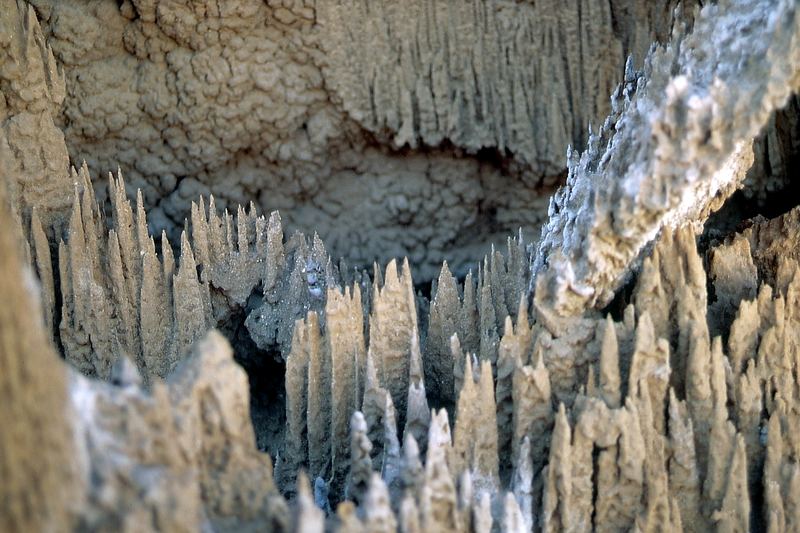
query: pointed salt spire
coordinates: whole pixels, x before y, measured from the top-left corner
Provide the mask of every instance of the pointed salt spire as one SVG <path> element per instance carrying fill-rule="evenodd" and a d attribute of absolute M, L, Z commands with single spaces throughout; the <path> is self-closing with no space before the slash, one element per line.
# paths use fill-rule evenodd
<path fill-rule="evenodd" d="M 503 513 L 501 525 L 502 531 L 509 533 L 525 533 L 531 531 L 531 527 L 526 520 L 522 510 L 519 506 L 517 501 L 511 492 L 507 492 L 503 501 Z"/>
<path fill-rule="evenodd" d="M 250 237 L 248 233 L 248 218 L 243 207 L 240 205 L 237 206 L 236 222 L 237 230 L 237 250 L 240 255 L 244 255 L 249 254 L 250 250 L 249 241 L 250 241 Z"/>
<path fill-rule="evenodd" d="M 213 264 L 227 256 L 227 248 L 226 246 L 223 222 L 220 218 L 217 212 L 216 201 L 213 195 L 209 195 L 208 230 L 209 228 L 208 239 L 210 260 Z"/>
<path fill-rule="evenodd" d="M 450 339 L 450 351 L 453 362 L 454 388 L 456 386 L 456 398 L 460 392 L 460 391 L 463 386 L 463 382 L 465 374 L 464 363 L 466 354 L 462 353 L 461 346 L 458 334 L 453 334 Z"/>
<path fill-rule="evenodd" d="M 399 479 L 402 461 L 401 456 L 400 445 L 397 433 L 397 426 L 394 406 L 390 395 L 385 395 L 383 410 L 383 460 L 381 468 L 381 475 L 387 486 L 393 488 L 399 484 Z"/>
<path fill-rule="evenodd" d="M 465 364 L 465 378 L 458 399 L 456 410 L 453 449 L 452 470 L 458 476 L 472 465 L 472 449 L 476 409 L 478 400 L 476 388 L 472 377 L 473 373 L 471 358 L 467 354 Z"/>
<path fill-rule="evenodd" d="M 392 287 L 399 286 L 400 284 L 399 276 L 398 271 L 396 259 L 392 259 L 387 265 L 384 275 L 384 287 Z"/>
<path fill-rule="evenodd" d="M 451 451 L 449 425 L 446 411 L 442 409 L 432 415 L 431 425 L 428 437 L 428 447 L 425 465 L 425 481 L 420 498 L 421 502 L 420 507 L 423 531 L 458 531 L 459 521 L 455 487 L 447 462 L 447 457 Z"/>
<path fill-rule="evenodd" d="M 402 500 L 400 505 L 399 518 L 400 522 L 399 529 L 400 533 L 421 533 L 422 531 L 420 524 L 419 512 L 415 501 L 410 493 L 406 493 Z"/>
<path fill-rule="evenodd" d="M 498 443 L 500 456 L 507 457 L 511 453 L 513 429 L 513 376 L 516 369 L 522 365 L 523 358 L 527 361 L 530 344 L 530 335 L 527 323 L 518 325 L 516 333 L 512 327 L 511 316 L 505 318 L 504 331 L 498 350 L 496 393 Z M 521 320 L 526 320 L 520 313 Z"/>
<path fill-rule="evenodd" d="M 373 294 L 373 305 L 369 323 L 370 332 L 369 337 L 370 350 L 375 358 L 375 363 L 379 378 L 390 393 L 399 415 L 398 420 L 401 425 L 405 423 L 406 401 L 408 392 L 410 356 L 412 337 L 417 328 L 416 308 L 410 271 L 407 260 L 403 262 L 402 275 L 398 274 L 396 261 L 392 260 L 387 266 L 385 276 L 385 284 Z"/>
<path fill-rule="evenodd" d="M 365 528 L 370 532 L 379 533 L 396 533 L 397 527 L 397 522 L 390 505 L 389 494 L 386 485 L 377 473 L 373 473 L 371 476 L 368 489 L 363 507 Z"/>
<path fill-rule="evenodd" d="M 492 290 L 489 284 L 483 286 L 480 293 L 480 305 L 479 309 L 480 321 L 479 325 L 480 329 L 480 338 L 479 355 L 481 360 L 488 360 L 495 364 L 497 359 L 497 350 L 499 342 L 499 338 L 497 330 L 497 317 L 494 305 L 492 299 Z"/>
<path fill-rule="evenodd" d="M 475 284 L 471 270 L 467 275 L 464 284 L 464 289 L 461 316 L 461 325 L 459 331 L 459 339 L 461 340 L 463 349 L 469 352 L 478 352 L 480 344 L 479 321 L 479 316 L 477 304 Z"/>
<path fill-rule="evenodd" d="M 403 462 L 401 471 L 402 485 L 407 494 L 419 495 L 421 489 L 424 482 L 424 473 L 422 463 L 420 457 L 420 451 L 416 440 L 411 433 L 407 432 L 404 434 L 403 453 Z"/>
<path fill-rule="evenodd" d="M 176 355 L 180 357 L 206 330 L 204 307 L 203 296 L 201 292 L 201 287 L 197 278 L 196 265 L 191 247 L 184 231 L 181 236 L 181 254 L 179 267 L 173 281 L 175 334 Z M 177 361 L 170 361 L 168 366 L 171 371 Z"/>
<path fill-rule="evenodd" d="M 117 233 L 122 261 L 123 269 L 126 273 L 125 277 L 127 284 L 129 301 L 137 301 L 139 293 L 140 269 L 141 260 L 139 252 L 138 239 L 134 232 L 135 226 L 133 214 L 126 192 L 125 183 L 121 172 L 118 168 L 116 182 L 112 173 L 108 176 L 110 180 L 109 191 L 114 193 L 111 197 L 112 212 L 114 221 L 114 228 Z"/>
<path fill-rule="evenodd" d="M 355 411 L 350 420 L 350 433 L 351 437 L 350 448 L 350 458 L 351 464 L 345 497 L 359 503 L 364 501 L 372 472 L 372 461 L 371 457 L 372 445 L 367 435 L 367 424 L 363 414 L 359 411 Z"/>
<path fill-rule="evenodd" d="M 647 381 L 647 389 L 650 396 L 648 404 L 653 410 L 651 417 L 657 432 L 661 434 L 665 433 L 665 423 L 663 413 L 663 407 L 669 385 L 670 371 L 669 346 L 666 340 L 662 339 L 656 340 L 653 326 L 649 313 L 645 312 L 640 317 L 636 332 L 635 347 L 629 374 L 628 396 L 638 396 L 641 383 Z"/>
<path fill-rule="evenodd" d="M 532 531 L 534 523 L 533 498 L 533 467 L 530 455 L 531 446 L 529 436 L 525 435 L 520 446 L 519 453 L 519 458 L 515 466 L 512 481 L 513 494 L 517 502 L 524 528 L 524 531 Z"/>
<path fill-rule="evenodd" d="M 351 413 L 361 407 L 361 398 L 364 392 L 360 393 L 359 374 L 363 374 L 365 354 L 363 331 L 363 317 L 361 309 L 360 295 L 357 286 L 352 298 L 348 287 L 343 295 L 338 288 L 329 288 L 325 305 L 326 325 L 324 344 L 331 364 L 331 436 L 330 440 L 333 474 L 334 480 L 343 479 L 347 468 L 348 442 L 348 420 Z M 334 481 L 334 494 L 339 490 Z"/>
<path fill-rule="evenodd" d="M 81 207 L 81 215 L 85 238 L 87 255 L 92 269 L 96 270 L 99 266 L 101 253 L 100 249 L 103 231 L 104 228 L 99 228 L 97 223 L 98 221 L 97 206 L 91 202 L 91 193 L 85 190 L 79 192 Z"/>
<path fill-rule="evenodd" d="M 728 472 L 728 477 L 721 503 L 720 508 L 712 513 L 712 520 L 716 523 L 717 531 L 749 531 L 751 526 L 750 513 L 751 507 L 748 489 L 747 468 L 747 458 L 745 444 L 741 435 L 737 435 L 735 447 Z M 795 490 L 800 489 L 800 485 L 797 481 L 797 466 L 795 463 L 793 479 Z M 794 490 L 789 494 L 797 494 Z M 794 521 L 794 526 L 799 525 Z"/>
<path fill-rule="evenodd" d="M 492 518 L 491 505 L 491 497 L 487 492 L 483 492 L 480 496 L 477 503 L 473 508 L 472 530 L 476 533 L 491 533 L 493 520 Z"/>
<path fill-rule="evenodd" d="M 707 331 L 702 327 L 692 326 L 690 337 L 689 359 L 687 363 L 686 376 L 686 400 L 694 424 L 698 463 L 702 478 L 705 474 L 706 459 L 708 456 L 708 435 L 710 431 L 713 408 L 713 401 L 710 381 L 711 369 L 711 355 Z"/>
<path fill-rule="evenodd" d="M 601 348 L 599 364 L 599 385 L 601 397 L 610 408 L 619 408 L 621 396 L 619 368 L 619 351 L 615 325 L 609 314 L 606 319 Z"/>
<path fill-rule="evenodd" d="M 529 322 L 528 307 L 528 300 L 527 295 L 524 294 L 520 297 L 519 302 L 515 332 L 518 335 L 526 335 L 530 336 L 532 329 Z"/>
<path fill-rule="evenodd" d="M 155 249 L 150 250 L 146 248 L 150 242 L 146 214 L 144 206 L 142 193 L 141 189 L 137 189 L 136 204 L 136 231 L 138 247 L 140 252 L 148 252 L 155 253 Z"/>
<path fill-rule="evenodd" d="M 453 360 L 449 343 L 451 336 L 459 331 L 459 318 L 461 314 L 457 283 L 450 271 L 445 260 L 438 278 L 437 288 L 430 306 L 430 313 L 428 333 L 425 355 L 425 371 L 426 381 L 433 386 L 430 394 L 445 399 L 454 399 L 456 395 L 453 379 Z"/>
<path fill-rule="evenodd" d="M 226 208 L 223 214 L 224 242 L 224 257 L 231 257 L 235 251 L 234 242 L 233 217 L 230 213 L 227 208 Z"/>
<path fill-rule="evenodd" d="M 428 463 L 439 461 L 449 462 L 449 458 L 452 446 L 450 431 L 450 427 L 446 410 L 442 409 L 438 411 L 432 410 L 431 424 L 428 435 L 428 449 L 426 455 L 426 472 Z"/>
<path fill-rule="evenodd" d="M 198 263 L 203 266 L 202 275 L 202 281 L 207 282 L 209 281 L 211 266 L 209 243 L 209 228 L 207 218 L 204 198 L 201 196 L 199 200 L 199 205 L 192 201 L 191 208 L 191 218 L 192 240 Z"/>
<path fill-rule="evenodd" d="M 278 476 L 282 486 L 291 486 L 294 477 L 300 465 L 307 462 L 307 442 L 303 435 L 307 432 L 306 419 L 308 408 L 307 402 L 308 374 L 308 350 L 305 325 L 303 319 L 298 319 L 295 323 L 291 350 L 287 358 L 284 380 L 286 395 L 286 431 L 284 441 L 284 453 L 278 465 Z"/>
<path fill-rule="evenodd" d="M 305 471 L 301 470 L 297 479 L 297 497 L 295 501 L 295 506 L 293 520 L 294 530 L 298 533 L 323 533 L 325 528 L 325 514 L 315 503 L 308 477 Z"/>
<path fill-rule="evenodd" d="M 88 165 L 85 159 L 84 159 L 77 173 L 77 179 L 85 195 L 88 195 L 90 204 L 94 205 L 97 203 Z M 74 171 L 74 166 L 72 170 Z"/>
<path fill-rule="evenodd" d="M 430 422 L 430 409 L 428 404 L 421 366 L 421 360 L 418 337 L 416 331 L 412 335 L 411 352 L 410 375 L 407 402 L 406 424 L 404 430 L 404 434 L 412 434 L 423 450 L 427 444 L 427 434 Z"/>
<path fill-rule="evenodd" d="M 531 457 L 534 462 L 533 472 L 538 472 L 541 467 L 550 443 L 550 434 L 554 419 L 554 411 L 551 398 L 552 392 L 549 373 L 539 358 L 540 365 L 535 368 L 528 366 L 518 368 L 514 374 L 512 384 L 512 395 L 514 408 L 513 419 L 512 464 L 518 468 L 521 460 L 519 447 L 525 437 L 529 436 L 531 440 Z"/>
<path fill-rule="evenodd" d="M 373 262 L 373 281 L 375 289 L 374 292 L 378 292 L 377 288 L 385 285 L 383 272 L 380 266 L 377 262 Z"/>
<path fill-rule="evenodd" d="M 571 432 L 564 405 L 561 403 L 556 416 L 551 443 L 549 460 L 544 482 L 542 526 L 544 532 L 557 531 L 569 531 L 571 527 L 570 505 L 571 501 L 571 445 Z"/>
<path fill-rule="evenodd" d="M 267 219 L 262 215 L 255 215 L 256 211 L 255 205 L 251 203 L 250 212 L 254 218 L 255 244 L 255 257 L 259 260 L 266 260 L 267 256 Z M 260 273 L 263 279 L 264 272 Z"/>
<path fill-rule="evenodd" d="M 485 360 L 481 364 L 481 373 L 477 393 L 476 418 L 472 426 L 475 432 L 473 441 L 474 453 L 474 463 L 473 468 L 475 472 L 479 473 L 499 486 L 499 470 L 497 425 L 495 395 L 491 363 Z"/>
<path fill-rule="evenodd" d="M 155 254 L 155 245 L 150 237 L 150 244 L 142 257 L 142 283 L 139 304 L 138 329 L 140 333 L 141 351 L 143 367 L 148 376 L 155 376 L 166 377 L 170 359 L 167 355 L 168 349 L 167 344 L 170 332 L 170 324 L 167 319 L 167 314 L 171 314 L 172 309 L 164 298 L 166 291 L 163 275 L 162 266 Z M 110 257 L 118 257 L 119 251 L 115 236 L 111 239 L 112 230 L 109 241 L 115 246 Z"/>
<path fill-rule="evenodd" d="M 318 314 L 312 310 L 306 317 L 306 344 L 308 352 L 308 413 L 307 418 L 309 469 L 312 475 L 317 476 L 327 477 L 327 470 L 330 465 L 330 386 L 330 369 L 327 363 L 321 340 Z"/>
<path fill-rule="evenodd" d="M 31 233 L 35 258 L 36 269 L 41 286 L 41 302 L 44 315 L 43 320 L 47 332 L 51 338 L 54 334 L 55 289 L 53 271 L 50 250 L 48 240 L 38 214 L 38 209 L 34 206 L 31 213 Z"/>
<path fill-rule="evenodd" d="M 704 503 L 709 515 L 711 510 L 718 508 L 722 501 L 728 476 L 729 467 L 733 457 L 736 444 L 737 433 L 734 426 L 727 420 L 727 416 L 719 411 L 715 411 L 708 439 L 708 448 L 710 452 L 707 459 L 705 476 L 703 488 Z"/>
<path fill-rule="evenodd" d="M 685 402 L 677 400 L 674 389 L 670 389 L 669 396 L 669 440 L 671 455 L 669 461 L 669 476 L 670 490 L 674 495 L 682 520 L 688 524 L 697 524 L 700 531 L 707 522 L 701 511 L 700 506 L 701 499 L 699 474 L 696 458 L 694 433 L 691 419 L 688 414 Z"/>
<path fill-rule="evenodd" d="M 123 268 L 120 248 L 115 230 L 109 230 L 107 255 L 108 261 L 108 269 L 111 280 L 111 294 L 113 298 L 123 337 L 122 341 L 128 350 L 138 352 L 138 346 L 135 346 L 134 330 L 138 329 L 138 317 L 135 309 L 137 302 L 141 304 L 141 294 L 137 295 L 137 301 L 131 302 L 127 296 L 125 275 Z M 142 365 L 142 360 L 137 362 Z"/>
<path fill-rule="evenodd" d="M 69 239 L 67 245 L 68 254 L 69 274 L 73 298 L 74 317 L 77 323 L 81 323 L 88 315 L 88 306 L 90 302 L 87 294 L 89 289 L 86 275 L 79 275 L 83 273 L 92 272 L 87 256 L 85 237 L 78 194 L 77 190 L 73 198 L 73 204 L 69 224 Z"/>

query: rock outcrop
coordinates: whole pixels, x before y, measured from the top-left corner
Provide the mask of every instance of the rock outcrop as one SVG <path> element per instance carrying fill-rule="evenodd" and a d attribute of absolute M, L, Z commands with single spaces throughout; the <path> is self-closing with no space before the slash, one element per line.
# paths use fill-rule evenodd
<path fill-rule="evenodd" d="M 624 85 L 620 85 L 612 98 L 613 113 L 589 140 L 586 152 L 568 154 L 569 175 L 566 186 L 554 196 L 534 264 L 538 299 L 562 316 L 578 315 L 587 307 L 607 305 L 643 250 L 662 228 L 683 220 L 701 222 L 742 184 L 752 163 L 752 140 L 769 118 L 771 111 L 783 106 L 792 93 L 800 88 L 800 68 L 797 36 L 800 29 L 800 15 L 794 1 L 772 3 L 727 2 L 721 5 L 706 6 L 696 21 L 691 35 L 676 34 L 665 48 L 655 49 L 646 59 L 644 73 L 637 74 L 628 63 Z"/>

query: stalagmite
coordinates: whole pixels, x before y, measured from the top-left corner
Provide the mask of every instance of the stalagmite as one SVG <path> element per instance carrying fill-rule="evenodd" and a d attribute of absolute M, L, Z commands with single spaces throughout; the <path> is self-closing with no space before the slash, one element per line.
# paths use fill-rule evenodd
<path fill-rule="evenodd" d="M 384 287 L 378 287 L 374 293 L 369 327 L 370 349 L 376 357 L 375 363 L 379 378 L 389 391 L 400 413 L 399 422 L 404 423 L 409 380 L 409 365 L 412 335 L 417 331 L 417 317 L 410 268 L 406 259 L 399 274 L 396 261 L 391 261 L 386 268 Z"/>
<path fill-rule="evenodd" d="M 571 509 L 571 477 L 570 450 L 571 432 L 570 425 L 566 417 L 566 412 L 563 404 L 561 404 L 556 415 L 551 444 L 548 464 L 543 474 L 545 478 L 542 517 L 542 531 L 549 532 L 565 530 L 570 531 L 573 527 L 573 517 Z"/>
<path fill-rule="evenodd" d="M 601 350 L 599 358 L 599 365 L 598 377 L 600 394 L 602 398 L 610 408 L 616 408 L 620 406 L 621 390 L 619 370 L 619 348 L 616 333 L 616 329 L 612 321 L 609 317 L 605 322 L 605 326 L 602 341 Z"/>
<path fill-rule="evenodd" d="M 332 477 L 343 480 L 348 464 L 348 422 L 350 414 L 361 407 L 360 402 L 363 397 L 363 382 L 366 371 L 366 351 L 364 343 L 360 288 L 356 284 L 351 292 L 347 287 L 342 295 L 337 289 L 329 289 L 325 312 L 326 316 L 325 349 L 330 362 L 330 415 L 331 419 L 330 452 Z"/>
<path fill-rule="evenodd" d="M 640 382 L 647 380 L 647 390 L 650 395 L 650 406 L 660 406 L 664 405 L 671 372 L 669 361 L 669 346 L 666 340 L 662 339 L 656 340 L 650 315 L 646 312 L 640 316 L 637 326 L 635 348 L 629 373 L 628 396 L 635 396 L 639 394 Z M 666 434 L 666 426 L 663 414 L 663 409 L 656 408 L 652 415 L 656 431 L 660 434 Z"/>
<path fill-rule="evenodd" d="M 302 471 L 298 477 L 296 507 L 293 518 L 294 522 L 294 530 L 298 533 L 322 533 L 324 529 L 325 516 L 321 509 L 316 507 L 307 475 Z"/>
<path fill-rule="evenodd" d="M 368 489 L 372 466 L 371 452 L 372 446 L 367 436 L 367 424 L 361 412 L 357 411 L 351 416 L 350 425 L 350 458 L 351 462 L 346 497 L 358 503 L 365 501 L 365 497 Z"/>
<path fill-rule="evenodd" d="M 413 436 L 423 453 L 427 445 L 427 435 L 430 423 L 430 413 L 423 373 L 418 335 L 415 330 L 411 336 L 411 342 L 409 387 L 407 401 L 406 425 L 402 434 Z M 449 356 L 445 354 L 446 360 L 450 360 Z"/>
<path fill-rule="evenodd" d="M 306 322 L 306 343 L 308 354 L 307 403 L 308 452 L 309 470 L 314 477 L 326 475 L 330 466 L 329 460 L 330 454 L 330 387 L 330 364 L 320 338 L 318 318 L 315 312 L 310 312 Z"/>
<path fill-rule="evenodd" d="M 513 399 L 515 407 L 513 415 L 513 444 L 512 462 L 517 468 L 523 461 L 519 447 L 527 435 L 530 439 L 530 453 L 534 463 L 533 468 L 534 473 L 538 472 L 543 463 L 554 421 L 554 412 L 552 404 L 551 387 L 549 373 L 540 358 L 536 367 L 526 366 L 516 368 L 513 380 Z"/>
<path fill-rule="evenodd" d="M 431 302 L 426 350 L 424 356 L 425 379 L 427 383 L 435 385 L 428 391 L 434 398 L 444 398 L 455 397 L 457 390 L 454 385 L 453 372 L 454 362 L 451 358 L 450 339 L 453 334 L 462 333 L 461 319 L 462 315 L 457 283 L 445 262 L 439 275 L 434 298 Z"/>
<path fill-rule="evenodd" d="M 700 506 L 701 500 L 701 486 L 695 450 L 695 443 L 693 427 L 684 401 L 678 400 L 673 389 L 670 389 L 669 404 L 669 437 L 672 454 L 669 460 L 669 476 L 670 490 L 675 496 L 675 501 L 685 528 L 689 531 L 704 531 L 710 527 L 707 519 L 701 512 Z"/>
<path fill-rule="evenodd" d="M 300 466 L 307 461 L 308 455 L 307 427 L 308 399 L 307 393 L 309 372 L 308 368 L 309 356 L 307 349 L 306 327 L 304 321 L 298 319 L 294 332 L 291 351 L 287 360 L 287 365 L 285 377 L 286 399 L 286 424 L 285 449 L 284 454 L 277 466 L 279 478 L 284 486 L 290 485 Z"/>
<path fill-rule="evenodd" d="M 396 531 L 397 525 L 394 514 L 390 506 L 389 495 L 386 486 L 381 478 L 377 473 L 373 473 L 369 482 L 369 487 L 365 498 L 364 513 L 365 528 L 369 531 L 379 533 L 392 533 Z"/>
<path fill-rule="evenodd" d="M 449 425 L 446 411 L 441 410 L 433 414 L 428 439 L 428 447 L 425 464 L 425 480 L 420 497 L 421 502 L 420 507 L 422 529 L 426 531 L 435 530 L 442 530 L 457 531 L 459 527 L 456 500 L 456 490 L 448 466 L 448 457 L 451 452 Z"/>
<path fill-rule="evenodd" d="M 10 531 L 40 530 L 67 531 L 73 528 L 73 521 L 85 500 L 89 482 L 74 459 L 79 452 L 73 422 L 78 413 L 72 413 L 69 404 L 68 371 L 60 364 L 39 318 L 41 311 L 35 296 L 35 282 L 18 255 L 17 240 L 10 217 L 5 184 L 0 184 L 0 268 L 0 294 L 16 305 L 3 305 L 0 312 L 0 394 L 4 407 L 0 416 L 4 429 L 0 434 L 0 473 L 4 482 L 0 485 L 1 506 L 0 528 Z"/>
<path fill-rule="evenodd" d="M 533 528 L 535 516 L 533 508 L 533 467 L 530 455 L 530 437 L 526 435 L 523 439 L 520 447 L 519 456 L 519 462 L 515 467 L 512 484 L 513 492 L 525 531 L 529 531 Z"/>

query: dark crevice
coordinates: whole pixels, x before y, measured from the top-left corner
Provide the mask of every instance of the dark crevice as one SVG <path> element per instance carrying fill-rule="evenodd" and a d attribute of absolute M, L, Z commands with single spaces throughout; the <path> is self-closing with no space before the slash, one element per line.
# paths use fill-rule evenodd
<path fill-rule="evenodd" d="M 751 224 L 751 220 L 759 216 L 770 219 L 783 215 L 800 203 L 800 179 L 795 178 L 800 170 L 800 96 L 794 94 L 782 109 L 777 110 L 754 142 L 754 162 L 747 175 L 744 188 L 733 194 L 718 211 L 712 214 L 706 222 L 700 242 L 701 250 L 706 249 L 730 235 L 743 230 Z"/>
<path fill-rule="evenodd" d="M 261 350 L 252 340 L 245 326 L 245 320 L 250 310 L 246 307 L 236 309 L 216 326 L 229 341 L 234 351 L 234 359 L 247 373 L 249 382 L 250 404 L 250 415 L 256 437 L 256 446 L 261 451 L 268 452 L 273 458 L 282 450 L 284 434 L 286 401 L 284 381 L 286 366 L 277 350 Z"/>

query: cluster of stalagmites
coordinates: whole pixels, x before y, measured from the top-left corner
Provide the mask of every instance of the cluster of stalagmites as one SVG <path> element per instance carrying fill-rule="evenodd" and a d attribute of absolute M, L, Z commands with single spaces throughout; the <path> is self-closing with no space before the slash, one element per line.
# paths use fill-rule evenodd
<path fill-rule="evenodd" d="M 409 263 L 393 261 L 369 274 L 332 261 L 319 237 L 285 236 L 279 216 L 259 217 L 253 207 L 219 214 L 212 198 L 197 198 L 176 249 L 165 235 L 150 236 L 142 196 L 132 203 L 121 175 L 108 179 L 108 202 L 98 203 L 86 167 L 71 172 L 72 206 L 68 211 L 2 184 L 0 194 L 25 199 L 16 215 L 0 197 L 0 289 L 15 305 L 0 306 L 0 390 L 2 530 L 183 530 L 408 531 L 749 530 L 792 531 L 800 529 L 800 473 L 798 439 L 800 379 L 800 209 L 751 227 L 699 255 L 691 225 L 674 230 L 673 222 L 700 221 L 742 182 L 756 129 L 798 84 L 798 10 L 790 0 L 756 4 L 739 0 L 704 10 L 690 39 L 677 34 L 672 46 L 651 53 L 643 76 L 629 69 L 612 102 L 613 114 L 578 160 L 571 153 L 568 185 L 555 199 L 535 258 L 520 239 L 509 239 L 506 254 L 494 251 L 461 282 L 444 265 L 428 300 L 415 292 Z M 285 434 L 270 456 L 256 451 L 245 376 L 220 334 L 243 319 L 251 351 L 238 357 L 271 357 L 285 364 Z M 606 302 L 634 270 L 639 274 L 630 294 L 609 317 L 587 309 Z M 50 65 L 42 42 L 26 41 L 28 55 Z M 45 117 L 50 111 L 22 97 L 8 101 Z M 411 138 L 441 135 L 444 123 L 410 132 Z M 14 175 L 42 174 L 30 165 L 0 165 Z M 390 117 L 375 116 L 370 125 L 390 124 Z M 0 142 L 0 157 L 18 153 Z M 54 71 L 51 90 L 58 101 L 58 77 Z M 54 346 L 74 368 L 59 364 Z"/>
<path fill-rule="evenodd" d="M 302 530 L 427 531 L 632 530 L 745 531 L 755 526 L 783 532 L 800 528 L 800 465 L 795 461 L 800 330 L 799 210 L 756 225 L 716 246 L 707 255 L 708 280 L 690 228 L 665 232 L 643 265 L 628 305 L 618 320 L 592 313 L 565 320 L 537 303 L 528 309 L 528 256 L 521 241 L 510 238 L 507 255 L 495 252 L 461 283 L 444 266 L 428 301 L 415 293 L 409 264 L 392 262 L 371 276 L 331 262 L 318 238 L 310 243 L 300 234 L 285 241 L 277 213 L 267 219 L 240 209 L 235 218 L 198 202 L 183 237 L 177 266 L 165 237 L 158 255 L 142 206 L 129 204 L 121 177 L 110 178 L 111 224 L 96 203 L 85 169 L 74 173 L 76 190 L 68 229 L 58 247 L 58 273 L 52 273 L 47 239 L 34 211 L 23 251 L 40 281 L 44 321 L 74 367 L 107 383 L 67 373 L 68 425 L 75 436 L 78 503 L 71 508 L 77 524 L 99 529 L 192 528 L 203 522 L 219 529 L 250 526 Z M 253 337 L 285 357 L 286 425 L 283 446 L 276 450 L 275 483 L 269 457 L 255 451 L 245 377 L 221 336 L 205 333 L 241 307 L 249 309 L 248 327 Z M 54 310 L 56 279 L 61 293 L 61 311 Z"/>

